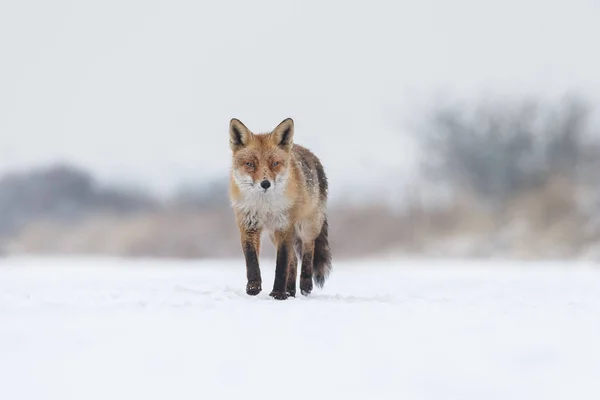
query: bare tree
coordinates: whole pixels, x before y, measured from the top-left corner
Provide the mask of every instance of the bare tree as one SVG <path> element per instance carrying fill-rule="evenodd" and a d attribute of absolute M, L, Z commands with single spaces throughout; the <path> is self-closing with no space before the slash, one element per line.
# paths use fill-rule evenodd
<path fill-rule="evenodd" d="M 424 169 L 430 177 L 447 183 L 459 190 L 467 190 L 489 203 L 501 202 L 523 190 L 546 184 L 550 178 L 557 175 L 572 180 L 578 179 L 580 172 L 600 157 L 589 149 L 598 149 L 598 138 L 589 135 L 588 122 L 590 111 L 585 102 L 577 97 L 570 97 L 556 104 L 544 103 L 536 100 L 512 101 L 485 101 L 474 107 L 456 104 L 435 108 L 427 120 L 419 138 L 425 152 Z"/>

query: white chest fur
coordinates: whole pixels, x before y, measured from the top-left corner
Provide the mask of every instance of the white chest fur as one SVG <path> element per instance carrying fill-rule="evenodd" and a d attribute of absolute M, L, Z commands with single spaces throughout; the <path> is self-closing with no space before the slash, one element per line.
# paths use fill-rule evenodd
<path fill-rule="evenodd" d="M 286 182 L 286 177 L 279 177 L 271 189 L 265 191 L 255 185 L 249 183 L 242 177 L 233 175 L 240 190 L 241 197 L 237 200 L 233 202 L 233 206 L 240 214 L 242 218 L 242 223 L 247 227 L 252 227 L 256 226 L 272 231 L 277 231 L 285 229 L 289 226 L 289 211 L 291 204 L 290 200 L 285 196 Z"/>

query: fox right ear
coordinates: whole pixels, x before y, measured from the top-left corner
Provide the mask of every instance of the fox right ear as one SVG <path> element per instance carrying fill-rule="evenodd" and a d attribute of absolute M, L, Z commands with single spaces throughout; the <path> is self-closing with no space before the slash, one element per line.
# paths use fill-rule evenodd
<path fill-rule="evenodd" d="M 247 145 L 253 134 L 250 131 L 242 122 L 235 118 L 230 120 L 230 127 L 229 131 L 230 137 L 230 146 L 233 151 L 239 150 Z"/>

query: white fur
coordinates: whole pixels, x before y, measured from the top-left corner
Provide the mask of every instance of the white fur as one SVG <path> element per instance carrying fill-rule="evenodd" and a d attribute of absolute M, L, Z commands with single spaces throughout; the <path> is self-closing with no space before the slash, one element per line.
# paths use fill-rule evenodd
<path fill-rule="evenodd" d="M 271 231 L 277 231 L 286 229 L 290 224 L 288 212 L 291 206 L 291 202 L 285 195 L 289 176 L 289 172 L 287 171 L 277 176 L 271 187 L 266 191 L 260 186 L 260 182 L 253 182 L 252 178 L 238 171 L 234 170 L 233 175 L 234 180 L 239 189 L 241 194 L 241 198 L 233 202 L 233 206 L 240 212 L 243 217 L 243 224 L 249 227 L 256 224 Z"/>

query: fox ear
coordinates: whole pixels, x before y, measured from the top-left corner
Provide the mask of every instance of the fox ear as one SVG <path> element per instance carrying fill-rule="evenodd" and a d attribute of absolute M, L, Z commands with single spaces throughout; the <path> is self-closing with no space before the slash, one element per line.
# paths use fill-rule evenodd
<path fill-rule="evenodd" d="M 288 118 L 283 121 L 273 130 L 272 135 L 277 145 L 282 148 L 289 151 L 293 147 L 294 121 L 290 118 Z"/>
<path fill-rule="evenodd" d="M 230 134 L 230 146 L 233 151 L 239 150 L 246 146 L 253 135 L 251 132 L 242 122 L 235 118 L 230 120 L 229 136 Z"/>

